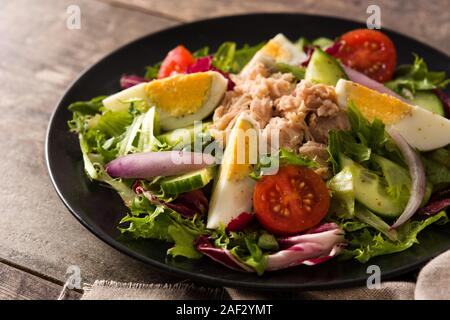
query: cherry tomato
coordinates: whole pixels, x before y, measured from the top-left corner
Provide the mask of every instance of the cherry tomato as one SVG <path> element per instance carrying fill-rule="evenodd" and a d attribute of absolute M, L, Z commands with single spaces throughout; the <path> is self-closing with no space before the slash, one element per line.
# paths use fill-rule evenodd
<path fill-rule="evenodd" d="M 168 53 L 162 63 L 158 73 L 158 79 L 164 78 L 175 74 L 182 73 L 186 72 L 187 68 L 195 62 L 195 60 L 191 53 L 183 45 L 179 45 Z"/>
<path fill-rule="evenodd" d="M 289 165 L 280 168 L 277 174 L 264 176 L 255 186 L 253 198 L 253 207 L 259 222 L 264 228 L 276 235 L 288 235 L 295 234 L 308 229 L 319 223 L 324 218 L 328 211 L 330 202 L 330 197 L 327 187 L 319 175 L 316 174 L 313 170 L 299 166 Z"/>
<path fill-rule="evenodd" d="M 338 52 L 335 56 L 340 59 L 343 64 L 361 72 L 373 79 L 379 82 L 386 82 L 392 78 L 396 65 L 397 59 L 397 55 L 395 47 L 391 39 L 381 32 L 375 30 L 363 29 L 358 29 L 345 33 L 340 38 L 341 46 Z"/>

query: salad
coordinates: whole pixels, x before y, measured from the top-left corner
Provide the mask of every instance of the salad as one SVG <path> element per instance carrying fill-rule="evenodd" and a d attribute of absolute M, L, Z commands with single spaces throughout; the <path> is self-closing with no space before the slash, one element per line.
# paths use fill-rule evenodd
<path fill-rule="evenodd" d="M 120 80 L 121 92 L 72 103 L 68 108 L 74 115 L 68 127 L 78 135 L 86 176 L 115 190 L 128 208 L 117 225 L 123 235 L 135 239 L 155 239 L 172 244 L 166 255 L 171 259 L 199 259 L 205 256 L 235 271 L 262 273 L 300 265 L 315 265 L 333 259 L 355 259 L 362 264 L 377 256 L 397 253 L 419 244 L 417 237 L 427 226 L 443 224 L 448 221 L 446 210 L 450 205 L 450 100 L 443 90 L 450 81 L 443 72 L 429 70 L 425 61 L 413 53 L 410 65 L 398 65 L 395 45 L 384 33 L 374 30 L 356 29 L 333 39 L 322 37 L 311 41 L 303 38 L 293 42 L 280 33 L 263 44 L 239 47 L 233 42 L 224 42 L 214 53 L 207 47 L 191 52 L 181 44 L 170 51 L 162 61 L 147 67 L 144 76 L 124 74 Z"/>

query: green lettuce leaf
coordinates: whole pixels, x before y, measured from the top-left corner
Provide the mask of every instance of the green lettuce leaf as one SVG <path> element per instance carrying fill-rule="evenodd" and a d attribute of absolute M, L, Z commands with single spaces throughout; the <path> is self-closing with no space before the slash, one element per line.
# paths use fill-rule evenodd
<path fill-rule="evenodd" d="M 159 62 L 154 64 L 155 65 L 147 66 L 145 67 L 146 71 L 144 78 L 149 80 L 156 79 L 158 76 L 158 74 L 162 61 Z"/>
<path fill-rule="evenodd" d="M 71 112 L 75 113 L 76 112 L 85 115 L 93 115 L 100 112 L 100 110 L 103 106 L 103 105 L 102 101 L 108 96 L 99 96 L 87 101 L 81 101 L 75 102 L 70 104 L 68 108 Z"/>
<path fill-rule="evenodd" d="M 279 72 L 285 73 L 289 73 L 293 74 L 296 80 L 300 80 L 304 79 L 305 75 L 305 69 L 306 68 L 297 66 L 284 63 L 278 63 L 277 62 L 276 67 Z"/>
<path fill-rule="evenodd" d="M 267 242 L 267 238 L 270 238 L 276 242 L 275 237 L 259 229 L 250 227 L 242 231 L 236 232 L 226 232 L 223 226 L 215 230 L 211 236 L 216 247 L 229 250 L 238 260 L 254 269 L 259 275 L 264 273 L 268 252 L 274 250 L 278 243 L 275 244 L 271 243 L 271 249 L 265 249 L 261 246 L 262 242 Z"/>
<path fill-rule="evenodd" d="M 435 215 L 420 221 L 418 220 L 411 220 L 397 229 L 398 241 L 393 241 L 389 239 L 380 232 L 374 232 L 373 229 L 367 228 L 360 229 L 347 235 L 349 238 L 349 244 L 347 248 L 342 251 L 340 258 L 343 259 L 354 258 L 363 263 L 376 256 L 390 254 L 403 251 L 418 243 L 417 236 L 423 229 L 432 224 L 443 224 L 448 222 L 448 218 L 445 212 L 443 211 Z"/>
<path fill-rule="evenodd" d="M 397 70 L 394 79 L 384 84 L 387 86 L 387 87 L 402 95 L 407 98 L 412 94 L 418 91 L 424 90 L 441 89 L 445 88 L 450 82 L 450 79 L 446 79 L 446 75 L 445 72 L 439 72 L 429 71 L 428 67 L 424 60 L 414 53 L 414 60 L 413 64 L 400 66 Z"/>
<path fill-rule="evenodd" d="M 321 166 L 315 161 L 307 157 L 298 154 L 292 151 L 282 148 L 275 154 L 271 155 L 267 155 L 261 156 L 258 163 L 254 166 L 254 170 L 248 175 L 253 179 L 258 180 L 264 175 L 272 173 L 280 167 L 278 166 L 291 164 L 311 168 L 317 168 Z"/>
<path fill-rule="evenodd" d="M 255 54 L 265 43 L 261 43 L 254 46 L 245 45 L 241 48 L 237 50 L 237 44 L 234 42 L 226 42 L 221 45 L 213 56 L 213 60 L 212 62 L 213 66 L 221 70 L 226 72 L 239 73 L 243 68 L 251 59 Z"/>
<path fill-rule="evenodd" d="M 168 250 L 167 254 L 173 257 L 180 256 L 191 259 L 199 259 L 202 255 L 195 249 L 194 242 L 197 237 L 201 235 L 205 235 L 209 233 L 203 221 L 196 216 L 192 218 L 185 218 L 175 211 L 162 205 L 156 205 L 150 202 L 147 198 L 140 196 L 136 196 L 133 201 L 130 207 L 130 213 L 121 220 L 119 225 L 125 225 L 127 226 L 118 228 L 123 234 L 127 234 L 135 239 L 146 238 L 164 240 L 175 245 Z"/>

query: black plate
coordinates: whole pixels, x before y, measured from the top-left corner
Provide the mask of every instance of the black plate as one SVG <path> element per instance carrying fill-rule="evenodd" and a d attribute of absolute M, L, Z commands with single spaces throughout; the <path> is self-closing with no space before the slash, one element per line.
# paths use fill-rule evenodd
<path fill-rule="evenodd" d="M 239 44 L 255 44 L 268 39 L 280 32 L 293 39 L 303 36 L 310 38 L 325 36 L 332 38 L 352 29 L 366 27 L 362 24 L 335 18 L 297 14 L 254 14 L 205 20 L 176 27 L 143 37 L 113 52 L 84 72 L 69 88 L 59 103 L 50 122 L 46 144 L 46 155 L 48 168 L 53 183 L 61 199 L 73 215 L 89 230 L 111 246 L 132 257 L 179 276 L 217 285 L 269 289 L 323 289 L 364 284 L 368 276 L 366 271 L 369 264 L 361 264 L 355 261 L 341 262 L 335 260 L 313 267 L 302 266 L 265 274 L 261 277 L 251 274 L 241 273 L 229 270 L 205 258 L 198 261 L 185 261 L 175 263 L 167 260 L 165 255 L 168 245 L 159 241 L 121 242 L 117 240 L 118 234 L 116 227 L 118 221 L 127 210 L 115 192 L 90 182 L 84 174 L 80 149 L 76 135 L 69 133 L 66 122 L 72 117 L 66 106 L 73 101 L 86 100 L 98 95 L 114 93 L 119 90 L 119 79 L 122 73 L 131 73 L 142 74 L 145 66 L 161 60 L 170 49 L 181 43 L 192 50 L 207 45 L 214 51 L 223 41 L 230 40 L 235 41 Z M 450 247 L 450 224 L 443 227 L 431 227 L 419 236 L 420 244 L 404 252 L 372 259 L 369 263 L 380 266 L 383 280 L 415 269 L 427 261 Z M 412 51 L 424 57 L 432 69 L 445 71 L 449 74 L 449 59 L 445 54 L 405 36 L 384 30 L 394 42 L 397 48 L 400 63 L 409 63 L 412 59 Z"/>

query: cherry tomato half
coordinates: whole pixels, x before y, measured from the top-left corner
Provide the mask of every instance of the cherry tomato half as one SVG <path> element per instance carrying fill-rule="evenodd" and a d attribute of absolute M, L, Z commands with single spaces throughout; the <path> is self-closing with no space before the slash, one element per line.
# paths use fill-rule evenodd
<path fill-rule="evenodd" d="M 183 45 L 179 45 L 168 53 L 166 57 L 163 61 L 159 70 L 158 75 L 158 79 L 164 78 L 175 74 L 182 73 L 186 72 L 187 68 L 195 62 L 195 60 L 191 53 Z"/>
<path fill-rule="evenodd" d="M 379 31 L 366 29 L 357 29 L 346 33 L 340 37 L 341 46 L 338 52 L 335 56 L 340 59 L 343 64 L 361 72 L 373 79 L 379 82 L 386 82 L 392 78 L 396 66 L 397 58 L 397 53 L 394 45 L 388 36 Z"/>
<path fill-rule="evenodd" d="M 277 235 L 286 235 L 295 234 L 308 229 L 319 223 L 324 218 L 328 211 L 330 202 L 330 198 L 327 186 L 323 181 L 320 176 L 310 169 L 298 166 L 289 165 L 280 168 L 277 174 L 264 176 L 255 186 L 253 198 L 253 205 L 256 216 L 261 225 L 269 231 Z"/>

